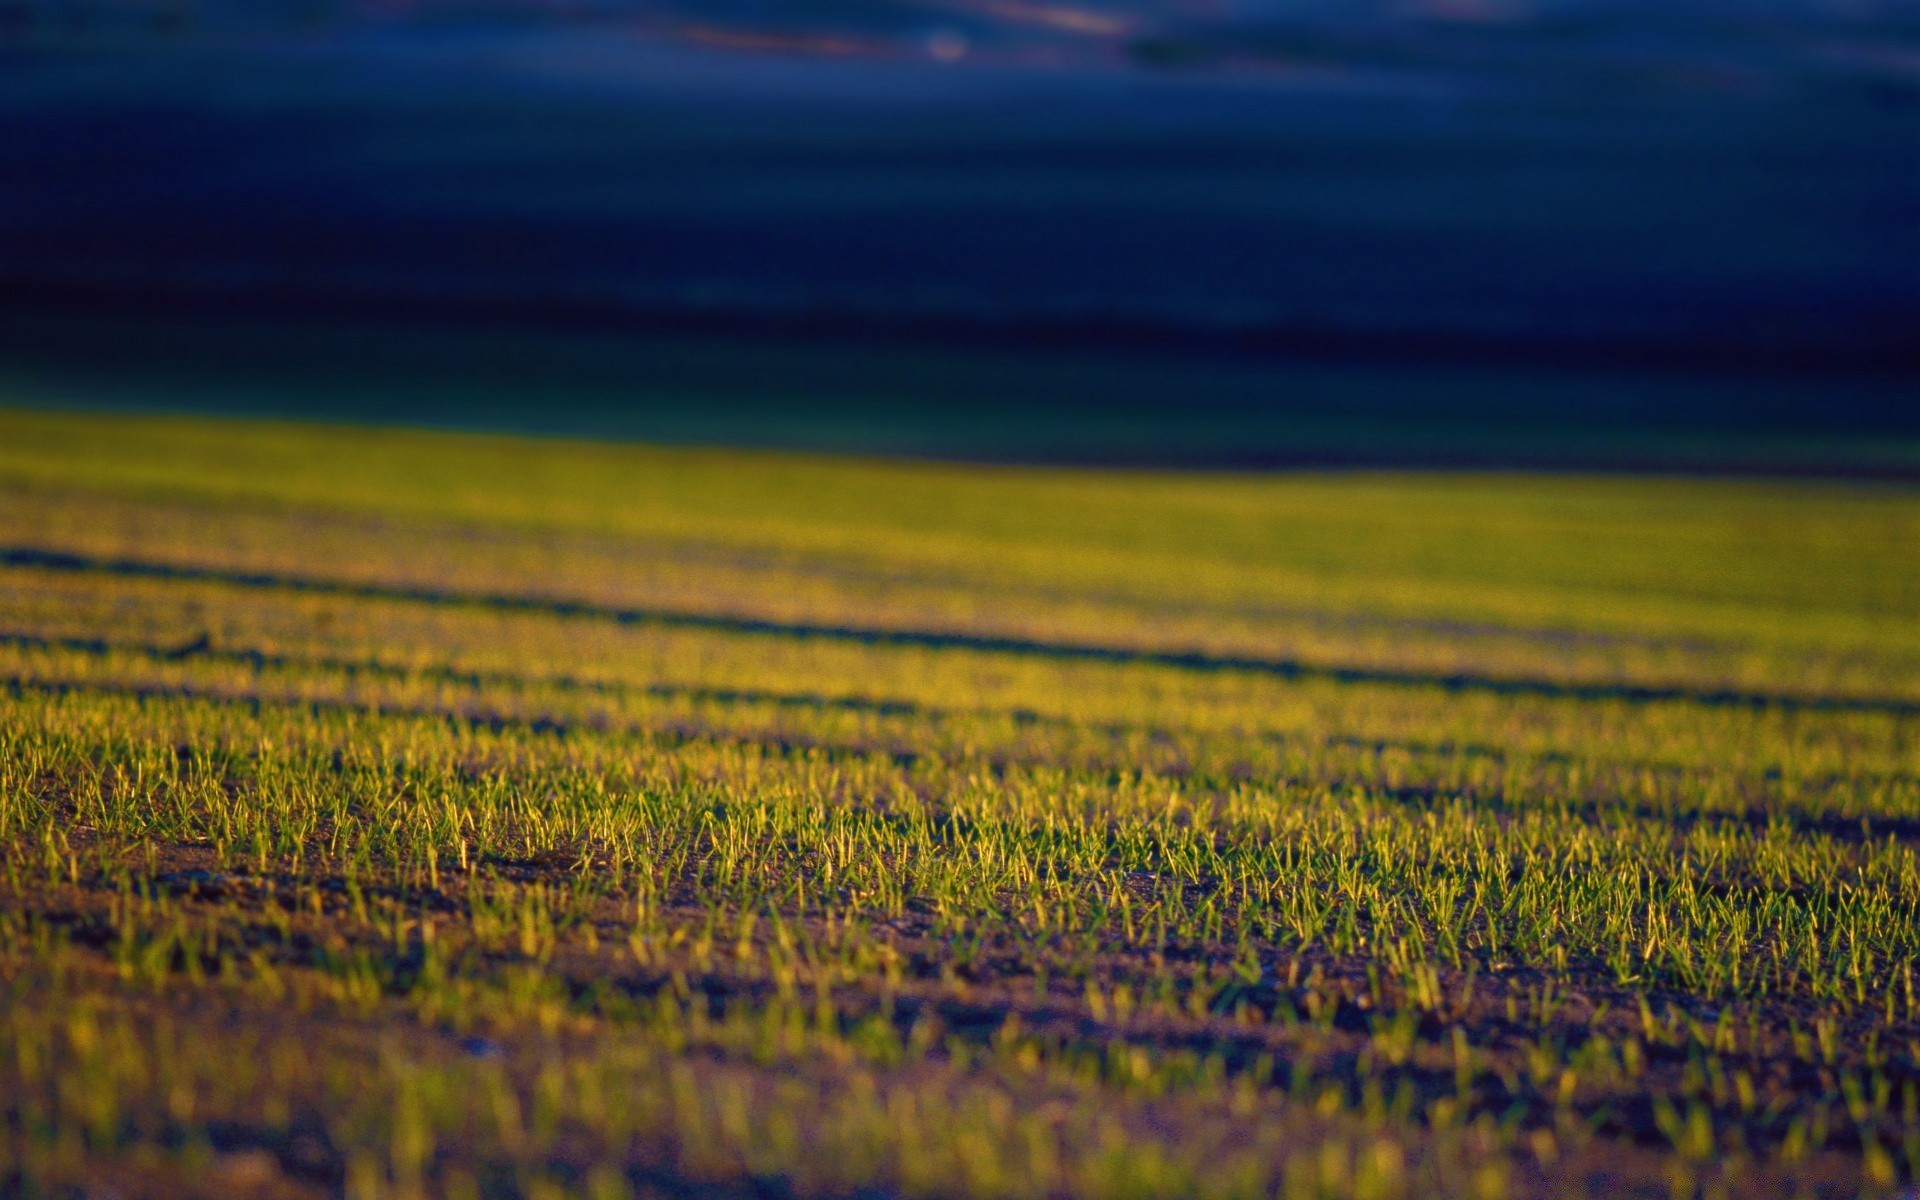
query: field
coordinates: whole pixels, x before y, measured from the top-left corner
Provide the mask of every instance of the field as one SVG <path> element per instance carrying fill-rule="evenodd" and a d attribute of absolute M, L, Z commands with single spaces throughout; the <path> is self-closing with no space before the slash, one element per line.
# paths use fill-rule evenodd
<path fill-rule="evenodd" d="M 0 412 L 0 1186 L 10 1196 L 1149 1197 L 1833 1196 L 1900 1192 L 1920 1173 L 1920 494 L 1911 485 L 1522 474 L 1200 474 L 963 466 L 290 424 L 9 412 Z"/>

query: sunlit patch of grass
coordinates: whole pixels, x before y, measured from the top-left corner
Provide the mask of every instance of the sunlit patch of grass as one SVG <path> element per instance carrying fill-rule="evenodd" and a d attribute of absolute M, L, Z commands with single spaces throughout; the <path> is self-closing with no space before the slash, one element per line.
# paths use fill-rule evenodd
<path fill-rule="evenodd" d="M 1920 712 L 1920 504 L 1898 488 L 1533 478 L 1232 478 L 971 470 L 394 433 L 7 414 L 0 479 L 0 680 L 0 1187 L 25 1194 L 745 1194 L 1374 1196 L 1894 1190 L 1920 1173 Z"/>

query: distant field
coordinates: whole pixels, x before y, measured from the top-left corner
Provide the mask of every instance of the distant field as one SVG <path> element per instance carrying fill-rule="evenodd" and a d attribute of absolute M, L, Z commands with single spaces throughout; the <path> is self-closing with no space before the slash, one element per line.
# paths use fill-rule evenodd
<path fill-rule="evenodd" d="M 0 425 L 0 1194 L 32 1196 L 1449 1196 L 1894 1194 L 1920 1176 L 1920 488 L 1885 483 L 1441 473 L 1204 474 L 986 467 L 273 423 L 7 412 Z"/>
<path fill-rule="evenodd" d="M 586 438 L 1022 464 L 1237 469 L 1354 467 L 1673 471 L 1920 480 L 1920 417 L 1911 370 L 1694 370 L 1677 363 L 1608 364 L 1539 346 L 1450 359 L 1442 348 L 1325 346 L 1291 355 L 1146 345 L 1050 346 L 1031 329 L 973 345 L 801 329 L 721 332 L 358 319 L 294 319 L 220 310 L 149 314 L 10 305 L 0 296 L 0 399 L 22 406 L 346 422 Z"/>

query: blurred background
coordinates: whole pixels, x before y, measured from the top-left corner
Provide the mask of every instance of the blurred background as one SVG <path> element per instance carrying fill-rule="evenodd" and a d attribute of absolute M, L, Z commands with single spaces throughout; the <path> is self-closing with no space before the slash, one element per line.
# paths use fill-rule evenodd
<path fill-rule="evenodd" d="M 1920 475 L 1920 0 L 245 0 L 0 0 L 0 403 L 231 412 L 990 459 L 1264 467 L 1303 464 L 1507 465 Z"/>

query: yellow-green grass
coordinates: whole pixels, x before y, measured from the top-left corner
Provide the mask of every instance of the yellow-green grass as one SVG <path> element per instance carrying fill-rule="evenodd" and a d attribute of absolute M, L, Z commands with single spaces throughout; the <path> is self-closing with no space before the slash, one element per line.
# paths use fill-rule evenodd
<path fill-rule="evenodd" d="M 1920 493 L 1893 485 L 1498 475 L 1206 475 L 979 468 L 293 425 L 0 412 L 0 1189 L 30 1194 L 669 1195 L 1449 1195 L 1893 1191 L 1920 1173 Z"/>
<path fill-rule="evenodd" d="M 76 550 L 365 581 L 513 591 L 633 606 L 918 629 L 933 628 L 1300 657 L 1312 663 L 1403 665 L 1915 697 L 1920 671 L 1920 500 L 1910 487 L 1523 476 L 1351 474 L 1260 477 L 956 467 L 422 433 L 126 417 L 103 425 L 75 417 L 11 413 L 0 418 L 0 474 L 9 526 Z"/>

